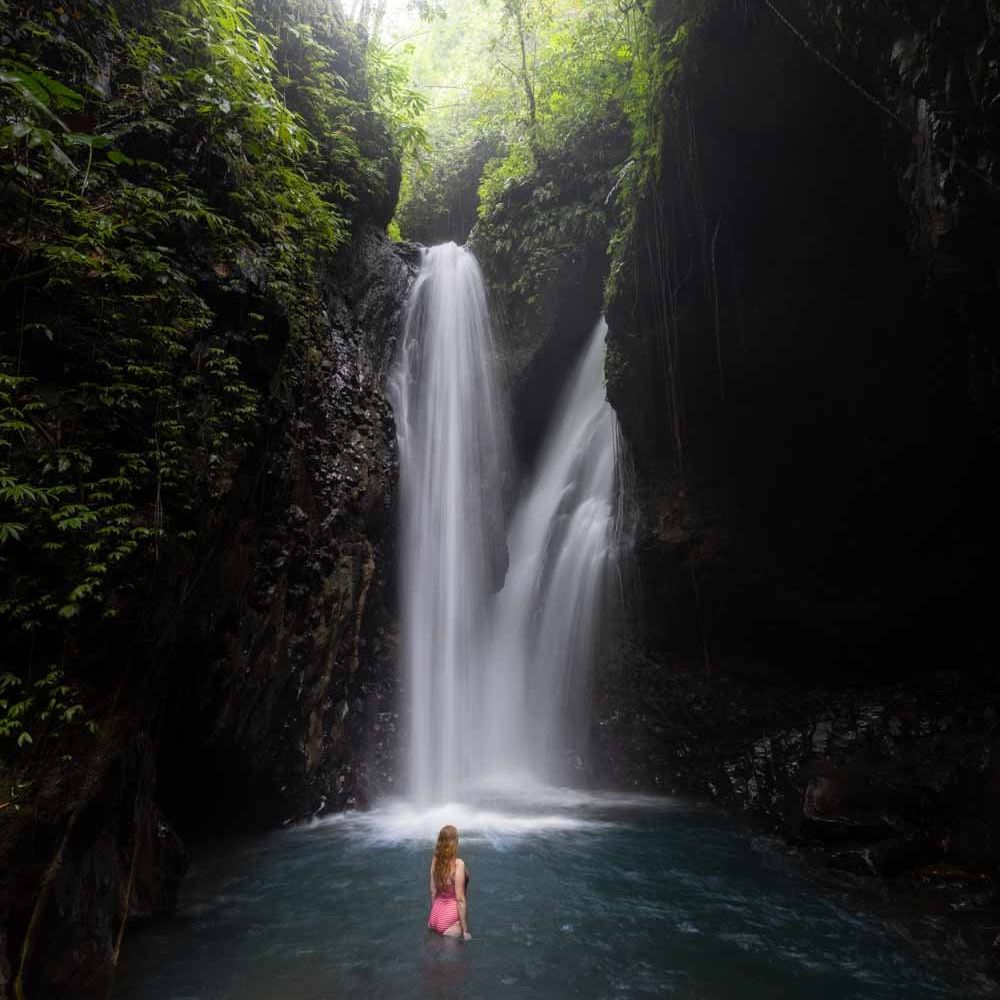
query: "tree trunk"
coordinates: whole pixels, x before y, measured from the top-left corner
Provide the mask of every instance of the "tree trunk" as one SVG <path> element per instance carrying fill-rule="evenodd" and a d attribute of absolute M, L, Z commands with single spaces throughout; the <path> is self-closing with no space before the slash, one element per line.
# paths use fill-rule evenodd
<path fill-rule="evenodd" d="M 528 65 L 525 27 L 522 12 L 519 6 L 515 6 L 514 10 L 517 26 L 521 57 L 521 77 L 528 105 L 529 118 L 532 125 L 536 124 L 536 100 Z"/>

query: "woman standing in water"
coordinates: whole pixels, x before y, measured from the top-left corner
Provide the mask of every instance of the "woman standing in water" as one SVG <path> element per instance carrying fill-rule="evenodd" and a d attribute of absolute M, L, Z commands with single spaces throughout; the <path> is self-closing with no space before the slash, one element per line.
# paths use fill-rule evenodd
<path fill-rule="evenodd" d="M 468 926 L 466 892 L 469 876 L 463 860 L 457 857 L 458 847 L 458 831 L 453 825 L 446 825 L 440 829 L 430 869 L 431 910 L 428 920 L 428 928 L 444 936 L 461 937 L 465 940 L 472 938 Z"/>

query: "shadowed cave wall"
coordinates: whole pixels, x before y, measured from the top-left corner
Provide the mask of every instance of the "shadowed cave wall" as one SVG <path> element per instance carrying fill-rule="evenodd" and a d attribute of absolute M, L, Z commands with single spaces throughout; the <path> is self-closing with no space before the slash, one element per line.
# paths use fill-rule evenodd
<path fill-rule="evenodd" d="M 913 912 L 947 916 L 958 940 L 996 964 L 995 908 L 1000 822 L 995 805 L 1000 771 L 992 568 L 996 561 L 998 226 L 996 21 L 983 3 L 865 5 L 850 12 L 818 3 L 779 6 L 809 37 L 809 47 L 768 9 L 718 5 L 694 28 L 679 83 L 663 98 L 662 178 L 643 197 L 621 287 L 610 309 L 609 393 L 632 452 L 638 527 L 630 634 L 610 653 L 599 680 L 594 725 L 607 777 L 619 782 L 695 792 L 750 812 L 825 866 L 888 879 Z M 867 98 L 816 54 L 819 49 L 870 94 Z"/>
<path fill-rule="evenodd" d="M 997 454 L 987 393 L 995 393 L 992 345 L 996 305 L 996 203 L 977 178 L 927 151 L 927 143 L 948 144 L 943 132 L 906 134 L 763 9 L 752 23 L 722 9 L 694 36 L 688 73 L 669 110 L 663 181 L 644 203 L 633 249 L 633 270 L 611 313 L 610 393 L 633 451 L 646 530 L 640 541 L 646 624 L 654 644 L 712 663 L 731 656 L 779 667 L 806 680 L 909 676 L 926 668 L 984 668 L 996 646 L 988 622 L 989 569 L 996 551 L 994 468 Z M 846 52 L 840 57 L 874 92 L 880 88 L 872 70 Z M 951 193 L 947 216 L 935 200 Z"/>

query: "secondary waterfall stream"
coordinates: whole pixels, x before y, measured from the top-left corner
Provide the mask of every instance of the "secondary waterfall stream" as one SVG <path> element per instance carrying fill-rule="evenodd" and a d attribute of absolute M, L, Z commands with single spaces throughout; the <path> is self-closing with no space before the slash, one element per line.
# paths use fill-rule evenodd
<path fill-rule="evenodd" d="M 484 684 L 487 701 L 485 754 L 481 766 L 486 774 L 492 761 L 504 773 L 560 781 L 580 763 L 581 741 L 587 732 L 586 691 L 600 634 L 599 623 L 618 541 L 620 435 L 616 416 L 607 401 L 604 378 L 607 326 L 602 318 L 594 329 L 562 393 L 526 493 L 517 508 L 507 537 L 510 562 L 505 585 L 496 600 Z"/>
<path fill-rule="evenodd" d="M 579 758 L 580 734 L 586 731 L 584 695 L 597 640 L 597 625 L 614 551 L 618 505 L 618 427 L 604 388 L 605 323 L 598 322 L 560 397 L 534 472 L 514 510 L 506 543 L 507 569 L 504 579 L 503 494 L 508 465 L 506 415 L 494 377 L 495 353 L 482 276 L 472 255 L 452 243 L 427 250 L 411 299 L 390 395 L 397 419 L 402 501 L 402 651 L 409 729 L 410 795 L 421 804 L 455 800 L 473 785 L 558 780 Z"/>

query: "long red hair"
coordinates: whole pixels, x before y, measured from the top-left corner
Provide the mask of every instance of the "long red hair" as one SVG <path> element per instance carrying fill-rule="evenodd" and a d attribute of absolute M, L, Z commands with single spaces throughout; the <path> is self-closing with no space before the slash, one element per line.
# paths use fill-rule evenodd
<path fill-rule="evenodd" d="M 446 887 L 451 879 L 451 873 L 452 865 L 457 856 L 458 848 L 458 833 L 457 828 L 451 825 L 445 825 L 439 832 L 435 849 L 433 864 L 433 879 L 436 890 L 440 890 Z"/>

